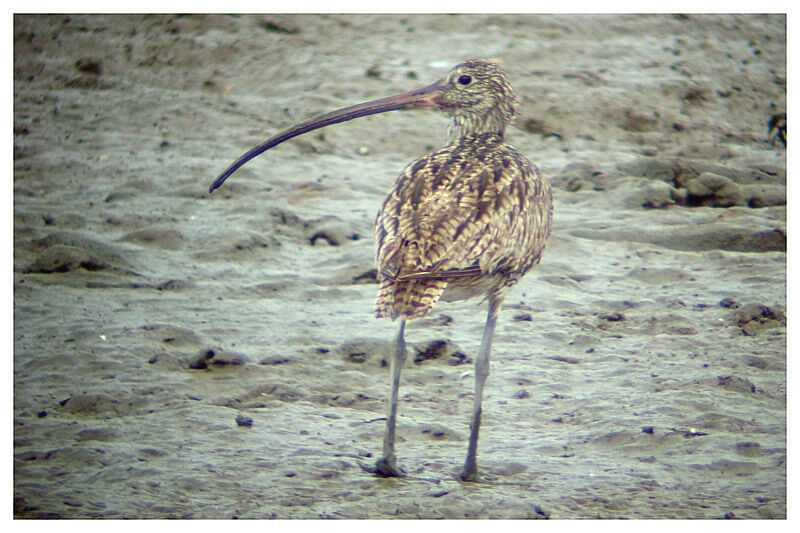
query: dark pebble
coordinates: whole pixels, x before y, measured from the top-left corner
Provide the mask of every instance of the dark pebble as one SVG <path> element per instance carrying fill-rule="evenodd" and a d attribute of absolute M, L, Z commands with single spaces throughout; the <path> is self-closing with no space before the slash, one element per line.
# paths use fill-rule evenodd
<path fill-rule="evenodd" d="M 193 284 L 183 280 L 170 279 L 170 280 L 161 283 L 156 286 L 156 290 L 163 291 L 178 291 L 193 287 Z"/>
<path fill-rule="evenodd" d="M 781 310 L 773 308 L 760 304 L 753 303 L 745 305 L 737 309 L 733 314 L 733 322 L 739 327 L 745 335 L 752 336 L 756 335 L 768 329 L 776 327 L 785 326 L 786 322 L 785 314 Z"/>
<path fill-rule="evenodd" d="M 391 357 L 392 351 L 392 343 L 384 339 L 356 338 L 344 343 L 336 350 L 340 353 L 344 360 L 353 363 L 363 363 L 372 358 L 375 357 L 388 361 Z"/>
<path fill-rule="evenodd" d="M 451 342 L 446 340 L 436 340 L 430 342 L 423 347 L 415 347 L 416 352 L 413 361 L 418 364 L 431 359 L 439 359 L 446 360 L 449 365 L 459 365 L 467 362 L 467 356 L 459 350 L 457 346 Z"/>
<path fill-rule="evenodd" d="M 600 318 L 607 321 L 612 322 L 624 321 L 625 319 L 624 315 L 619 312 L 614 312 L 610 313 L 601 313 Z"/>
<path fill-rule="evenodd" d="M 91 74 L 97 75 L 101 74 L 102 70 L 102 61 L 97 58 L 81 58 L 76 61 L 75 66 L 79 71 Z"/>
<path fill-rule="evenodd" d="M 761 357 L 755 356 L 749 356 L 745 358 L 745 362 L 747 366 L 763 370 L 769 368 L 769 364 L 767 360 Z"/>
<path fill-rule="evenodd" d="M 307 236 L 308 242 L 313 246 L 318 245 L 318 241 L 322 241 L 332 246 L 340 246 L 344 244 L 348 241 L 354 241 L 360 239 L 360 236 L 350 224 L 343 220 L 336 217 L 325 217 L 312 223 L 311 222 Z"/>
<path fill-rule="evenodd" d="M 273 356 L 268 356 L 259 361 L 260 365 L 270 366 L 283 364 L 291 362 L 293 359 L 287 356 L 275 355 L 271 355 Z"/>
<path fill-rule="evenodd" d="M 292 35 L 300 33 L 300 29 L 294 25 L 285 20 L 274 18 L 270 18 L 268 19 L 264 19 L 258 22 L 257 25 L 268 32 Z"/>
<path fill-rule="evenodd" d="M 781 320 L 785 318 L 781 312 L 761 304 L 747 304 L 735 313 L 735 318 L 738 325 L 742 325 L 753 320 Z"/>
<path fill-rule="evenodd" d="M 754 393 L 759 392 L 755 385 L 747 379 L 734 376 L 719 376 L 717 379 L 717 385 L 727 390 L 745 393 Z"/>
<path fill-rule="evenodd" d="M 205 369 L 211 366 L 243 365 L 250 360 L 245 354 L 216 349 L 203 349 L 189 360 L 188 365 L 190 369 Z"/>

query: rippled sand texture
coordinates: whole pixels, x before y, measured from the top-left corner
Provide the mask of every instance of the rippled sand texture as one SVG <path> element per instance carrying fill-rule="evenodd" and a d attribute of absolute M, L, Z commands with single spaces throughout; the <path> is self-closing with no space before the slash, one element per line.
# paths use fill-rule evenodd
<path fill-rule="evenodd" d="M 16 517 L 541 518 L 545 517 L 780 518 L 786 516 L 786 154 L 766 136 L 769 117 L 785 110 L 785 16 L 68 16 L 14 17 L 14 505 Z M 502 61 L 521 98 L 521 114 L 509 141 L 542 168 L 555 186 L 554 234 L 541 264 L 509 294 L 499 322 L 486 394 L 478 460 L 484 481 L 469 485 L 455 480 L 465 454 L 473 381 L 473 364 L 486 312 L 476 301 L 442 306 L 407 331 L 411 357 L 401 382 L 397 451 L 408 479 L 377 479 L 362 471 L 380 452 L 389 373 L 384 361 L 396 325 L 371 318 L 375 288 L 371 225 L 383 196 L 405 163 L 445 143 L 446 118 L 422 111 L 390 113 L 328 128 L 290 142 L 245 166 L 212 196 L 207 186 L 235 157 L 287 125 L 332 109 L 429 84 L 470 56 Z"/>

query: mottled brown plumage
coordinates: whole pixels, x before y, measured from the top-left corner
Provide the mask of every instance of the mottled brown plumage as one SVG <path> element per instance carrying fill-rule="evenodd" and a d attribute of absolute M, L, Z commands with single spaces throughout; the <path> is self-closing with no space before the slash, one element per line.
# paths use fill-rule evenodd
<path fill-rule="evenodd" d="M 379 289 L 375 309 L 376 316 L 400 320 L 391 367 L 392 380 L 383 455 L 369 471 L 384 476 L 404 475 L 395 463 L 394 445 L 400 372 L 406 356 L 404 333 L 406 320 L 424 317 L 438 301 L 455 301 L 481 296 L 489 301 L 489 312 L 475 366 L 475 391 L 468 452 L 461 479 L 477 481 L 476 455 L 484 381 L 488 375 L 492 336 L 505 291 L 540 261 L 550 230 L 552 215 L 552 192 L 549 184 L 534 165 L 503 141 L 506 127 L 516 115 L 516 98 L 503 71 L 495 63 L 475 59 L 457 65 L 445 79 L 418 90 L 338 110 L 300 124 L 277 135 L 238 158 L 211 186 L 210 192 L 220 186 L 237 168 L 266 150 L 293 137 L 324 126 L 392 110 L 427 107 L 437 108 L 452 118 L 449 145 L 408 165 L 401 173 L 381 206 L 375 225 Z"/>
<path fill-rule="evenodd" d="M 538 169 L 503 140 L 505 127 L 514 118 L 516 98 L 504 73 L 493 63 L 474 59 L 456 66 L 445 81 L 445 95 L 440 100 L 445 111 L 453 117 L 450 134 L 452 141 L 447 147 L 411 163 L 401 173 L 379 211 L 375 224 L 376 252 L 380 284 L 375 311 L 377 317 L 419 318 L 425 316 L 439 300 L 454 301 L 482 295 L 491 296 L 514 284 L 539 261 L 549 234 L 552 211 L 552 192 Z"/>
<path fill-rule="evenodd" d="M 448 146 L 407 166 L 383 203 L 375 223 L 376 251 L 380 285 L 375 312 L 378 317 L 420 318 L 426 315 L 438 300 L 453 301 L 494 294 L 514 284 L 539 261 L 549 233 L 552 201 L 550 188 L 537 169 L 511 147 L 503 143 L 503 137 L 496 133 L 479 133 L 461 136 Z"/>

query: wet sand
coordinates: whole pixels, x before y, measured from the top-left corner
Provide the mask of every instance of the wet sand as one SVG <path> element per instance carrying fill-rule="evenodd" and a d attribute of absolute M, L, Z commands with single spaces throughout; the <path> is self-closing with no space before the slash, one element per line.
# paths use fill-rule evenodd
<path fill-rule="evenodd" d="M 786 108 L 785 16 L 89 16 L 15 16 L 14 40 L 14 514 L 20 518 L 785 518 L 786 510 L 786 152 L 767 138 L 767 120 Z M 540 265 L 509 293 L 499 321 L 485 398 L 478 462 L 484 480 L 471 485 L 455 479 L 465 456 L 476 353 L 486 311 L 477 301 L 438 305 L 431 317 L 409 326 L 410 361 L 401 380 L 397 453 L 407 479 L 378 479 L 361 471 L 380 454 L 389 372 L 384 362 L 396 325 L 371 318 L 375 289 L 371 225 L 383 196 L 405 163 L 445 143 L 446 117 L 420 111 L 375 116 L 314 132 L 249 163 L 211 196 L 207 186 L 235 157 L 282 128 L 322 112 L 432 83 L 456 63 L 475 56 L 500 60 L 521 97 L 520 115 L 508 141 L 542 168 L 555 187 L 554 233 Z"/>

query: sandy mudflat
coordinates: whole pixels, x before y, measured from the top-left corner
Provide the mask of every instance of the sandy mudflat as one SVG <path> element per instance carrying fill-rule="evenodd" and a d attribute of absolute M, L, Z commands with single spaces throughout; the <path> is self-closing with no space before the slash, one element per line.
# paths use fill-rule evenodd
<path fill-rule="evenodd" d="M 14 25 L 14 508 L 16 517 L 369 518 L 535 518 L 540 517 L 781 518 L 786 516 L 786 152 L 767 138 L 767 119 L 786 108 L 785 18 L 780 16 L 87 16 L 15 16 Z M 408 479 L 377 479 L 361 471 L 380 451 L 389 370 L 383 365 L 395 325 L 371 318 L 375 288 L 371 225 L 383 196 L 405 163 L 444 144 L 447 119 L 421 110 L 370 117 L 303 136 L 248 164 L 212 196 L 207 186 L 237 155 L 286 126 L 318 113 L 429 84 L 470 56 L 501 61 L 521 98 L 521 114 L 508 140 L 542 168 L 555 187 L 554 232 L 541 264 L 509 293 L 498 325 L 484 407 L 479 459 L 484 481 L 471 485 L 455 480 L 465 454 L 475 355 L 486 312 L 476 301 L 441 306 L 406 333 L 413 353 L 401 381 L 398 454 Z"/>

